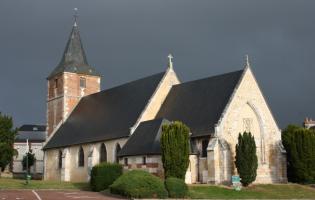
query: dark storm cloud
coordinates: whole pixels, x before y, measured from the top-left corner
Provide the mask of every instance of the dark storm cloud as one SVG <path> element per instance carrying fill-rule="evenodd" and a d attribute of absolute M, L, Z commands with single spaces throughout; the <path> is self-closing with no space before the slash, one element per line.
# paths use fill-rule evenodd
<path fill-rule="evenodd" d="M 289 123 L 301 123 L 305 116 L 315 117 L 315 88 L 313 82 L 315 71 L 314 61 L 315 49 L 315 1 L 266 0 L 262 1 L 210 1 L 196 0 L 122 1 L 118 0 L 106 1 L 102 0 L 92 1 L 81 0 L 55 1 L 30 0 L 26 1 L 0 0 L 0 57 L 1 61 L 0 82 L 0 111 L 13 116 L 17 126 L 26 123 L 46 123 L 46 78 L 60 60 L 73 23 L 73 7 L 79 7 L 79 27 L 89 63 L 103 74 L 102 87 L 104 89 L 154 73 L 165 69 L 168 53 L 173 52 L 175 69 L 183 81 L 195 79 L 239 69 L 243 67 L 245 54 L 249 54 L 253 70 L 280 126 L 284 127 Z"/>

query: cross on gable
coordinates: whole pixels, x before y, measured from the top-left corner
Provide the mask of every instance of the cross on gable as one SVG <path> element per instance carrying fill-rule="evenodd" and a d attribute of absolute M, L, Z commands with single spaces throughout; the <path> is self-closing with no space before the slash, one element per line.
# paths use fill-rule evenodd
<path fill-rule="evenodd" d="M 172 62 L 173 56 L 170 54 L 168 55 L 169 61 L 168 65 L 171 69 L 173 67 L 173 63 Z"/>
<path fill-rule="evenodd" d="M 173 57 L 170 53 L 168 56 L 169 60 L 169 62 L 172 62 Z"/>

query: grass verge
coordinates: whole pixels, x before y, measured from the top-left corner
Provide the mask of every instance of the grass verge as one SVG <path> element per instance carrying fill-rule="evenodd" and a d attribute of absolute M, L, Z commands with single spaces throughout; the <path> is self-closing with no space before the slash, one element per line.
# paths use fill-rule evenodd
<path fill-rule="evenodd" d="M 69 189 L 86 190 L 90 190 L 89 183 L 75 183 L 69 182 L 53 181 L 33 180 L 30 181 L 28 185 L 25 184 L 25 180 L 8 178 L 0 178 L 0 189 Z"/>
<path fill-rule="evenodd" d="M 219 186 L 199 185 L 191 185 L 189 188 L 189 197 L 196 199 L 315 199 L 315 188 L 306 185 L 290 184 L 267 184 L 265 185 L 254 185 L 247 188 L 242 188 L 242 191 L 237 191 L 224 187 Z"/>

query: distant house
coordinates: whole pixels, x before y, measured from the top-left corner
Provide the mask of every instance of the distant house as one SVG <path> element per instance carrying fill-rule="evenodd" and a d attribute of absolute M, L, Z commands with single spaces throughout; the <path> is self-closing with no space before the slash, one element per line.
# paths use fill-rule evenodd
<path fill-rule="evenodd" d="M 13 162 L 13 167 L 12 171 L 15 178 L 16 177 L 24 176 L 25 170 L 24 168 L 23 170 L 22 162 L 23 158 L 27 151 L 27 141 L 28 139 L 29 148 L 35 155 L 36 160 L 34 165 L 30 168 L 34 178 L 41 178 L 43 173 L 43 153 L 42 148 L 46 138 L 46 126 L 40 125 L 24 125 L 19 128 L 16 139 L 14 144 L 14 148 L 18 151 L 18 155 L 14 157 Z"/>
<path fill-rule="evenodd" d="M 303 122 L 304 127 L 310 129 L 314 129 L 315 131 L 315 120 L 314 120 L 311 118 L 305 118 L 304 123 Z"/>

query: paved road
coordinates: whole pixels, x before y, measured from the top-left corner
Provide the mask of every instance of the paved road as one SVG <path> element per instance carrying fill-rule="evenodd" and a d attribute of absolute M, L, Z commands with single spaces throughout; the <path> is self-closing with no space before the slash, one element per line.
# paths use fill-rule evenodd
<path fill-rule="evenodd" d="M 75 200 L 73 199 L 83 200 L 87 199 L 88 200 L 118 200 L 118 198 L 106 196 L 100 193 L 95 192 L 68 190 L 63 191 L 61 190 L 0 190 L 0 200 Z"/>

